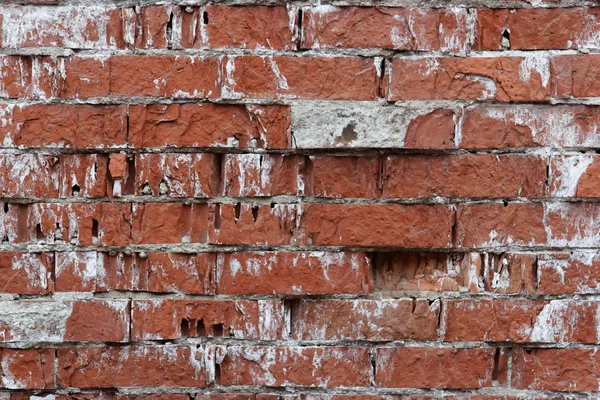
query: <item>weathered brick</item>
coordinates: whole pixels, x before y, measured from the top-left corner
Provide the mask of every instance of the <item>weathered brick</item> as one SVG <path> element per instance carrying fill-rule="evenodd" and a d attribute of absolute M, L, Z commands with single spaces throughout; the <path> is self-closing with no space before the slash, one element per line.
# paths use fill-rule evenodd
<path fill-rule="evenodd" d="M 492 348 L 481 348 L 463 349 L 406 347 L 404 348 L 378 348 L 376 358 L 377 372 L 375 382 L 378 387 L 393 388 L 403 387 L 424 388 L 473 389 L 493 386 L 494 358 L 497 350 Z"/>
<path fill-rule="evenodd" d="M 4 311 L 0 318 L 0 342 L 16 342 L 37 343 L 52 342 L 56 343 L 69 342 L 88 342 L 97 341 L 120 342 L 128 341 L 129 333 L 129 300 L 68 301 L 28 300 L 21 301 L 0 301 L 0 308 Z"/>
<path fill-rule="evenodd" d="M 370 294 L 373 290 L 370 262 L 364 253 L 295 252 L 241 252 L 237 253 L 222 253 L 217 256 L 217 294 L 249 295 L 254 294 L 313 295 L 348 294 Z"/>
<path fill-rule="evenodd" d="M 303 7 L 302 34 L 302 48 L 378 48 L 400 50 L 433 51 L 443 51 L 456 52 L 465 50 L 466 36 L 466 10 L 460 8 L 450 9 L 391 8 L 381 7 L 335 7 L 327 5 Z"/>
<path fill-rule="evenodd" d="M 57 157 L 37 154 L 0 154 L 0 195 L 3 197 L 16 197 L 53 198 L 58 197 L 59 185 L 59 176 L 62 175 L 59 165 L 59 161 Z"/>
<path fill-rule="evenodd" d="M 498 254 L 489 254 L 487 259 L 484 258 L 485 267 L 483 272 L 485 283 L 485 290 L 491 292 L 501 294 L 534 294 L 537 292 L 538 278 L 537 256 L 530 254 L 508 253 L 502 253 Z"/>
<path fill-rule="evenodd" d="M 544 349 L 540 348 L 528 349 L 517 348 L 513 350 L 512 377 L 511 383 L 514 388 L 519 389 L 568 391 L 574 392 L 589 391 L 596 391 L 600 389 L 598 378 L 600 374 L 598 358 L 600 356 L 595 349 L 581 348 L 553 349 Z"/>
<path fill-rule="evenodd" d="M 288 148 L 290 144 L 290 117 L 288 107 L 280 106 L 193 104 L 156 104 L 144 106 L 130 106 L 130 147 L 165 147 L 169 146 L 188 147 L 231 147 Z"/>
<path fill-rule="evenodd" d="M 226 353 L 220 365 L 220 384 L 229 386 L 252 385 L 284 386 L 337 387 L 356 387 L 369 386 L 373 373 L 367 348 L 333 347 L 297 347 L 231 346 L 226 348 Z"/>
<path fill-rule="evenodd" d="M 147 253 L 143 257 L 139 254 L 127 255 L 123 253 L 114 254 L 99 252 L 56 252 L 56 290 L 70 292 L 105 292 L 110 290 L 131 291 L 145 291 L 157 293 L 171 293 L 210 294 L 214 292 L 213 274 L 216 262 L 214 254 L 206 253 L 193 254 L 171 253 Z"/>
<path fill-rule="evenodd" d="M 158 244 L 163 243 L 202 243 L 206 241 L 207 229 L 207 205 L 203 204 L 194 204 L 188 205 L 180 203 L 137 203 L 132 205 L 132 243 Z"/>
<path fill-rule="evenodd" d="M 431 301 L 424 299 L 415 300 L 411 299 L 384 299 L 382 300 L 300 300 L 293 306 L 292 337 L 298 340 L 371 340 L 375 341 L 408 340 L 437 340 L 437 329 L 440 310 L 439 300 Z"/>
<path fill-rule="evenodd" d="M 508 57 L 488 58 L 484 57 L 464 58 L 440 58 L 392 59 L 383 81 L 386 98 L 393 101 L 402 100 L 493 100 L 502 102 L 515 101 L 538 101 L 547 100 L 551 93 L 549 57 L 544 56 Z"/>
<path fill-rule="evenodd" d="M 387 156 L 384 161 L 383 197 L 389 198 L 434 197 L 470 197 L 493 198 L 520 197 L 541 197 L 545 195 L 546 163 L 542 157 L 518 155 L 493 155 L 489 154 L 469 155 L 440 156 L 426 155 Z M 529 171 L 525 175 L 522 171 Z"/>
<path fill-rule="evenodd" d="M 125 10 L 115 8 L 109 5 L 98 4 L 93 7 L 89 6 L 61 6 L 40 8 L 36 7 L 0 7 L 0 14 L 2 18 L 2 48 L 51 47 L 81 49 L 121 49 L 125 47 L 124 38 Z M 57 3 L 57 1 L 47 1 L 42 3 Z"/>
<path fill-rule="evenodd" d="M 33 242 L 45 242 L 50 244 L 61 243 L 67 243 L 86 246 L 94 245 L 115 246 L 124 246 L 130 244 L 130 208 L 129 204 L 91 203 L 75 203 L 71 204 L 55 203 L 37 203 L 26 206 L 20 206 L 23 211 L 19 216 L 19 236 L 14 240 L 22 243 Z"/>
<path fill-rule="evenodd" d="M 462 120 L 461 139 L 458 145 L 463 148 L 489 148 L 534 147 L 544 146 L 553 147 L 600 147 L 600 141 L 597 134 L 600 123 L 600 108 L 577 105 L 558 105 L 548 106 L 526 105 L 516 106 L 478 106 L 465 109 Z"/>
<path fill-rule="evenodd" d="M 253 154 L 228 154 L 223 157 L 222 195 L 239 197 L 287 195 L 302 195 L 306 190 L 306 178 L 303 170 L 305 161 L 303 156 L 289 155 Z"/>
<path fill-rule="evenodd" d="M 32 104 L 19 107 L 11 105 L 0 106 L 1 112 L 0 139 L 5 147 L 17 147 L 15 146 L 87 148 L 125 147 L 127 135 L 127 106 L 82 105 L 42 104 Z"/>
<path fill-rule="evenodd" d="M 334 100 L 375 100 L 378 92 L 378 74 L 377 67 L 373 59 L 349 57 L 320 58 L 312 57 L 264 56 L 229 56 L 224 60 L 223 71 L 224 83 L 223 96 L 229 98 L 246 98 L 289 99 L 287 98 Z"/>
<path fill-rule="evenodd" d="M 549 245 L 556 246 L 591 247 L 600 242 L 600 204 L 596 203 L 546 203 L 544 206 L 545 215 L 544 220 Z"/>
<path fill-rule="evenodd" d="M 260 245 L 292 245 L 294 230 L 299 220 L 297 206 L 293 204 L 253 205 L 245 203 L 235 204 L 215 204 L 209 206 L 208 244 L 237 244 Z"/>
<path fill-rule="evenodd" d="M 319 246 L 381 246 L 404 247 L 451 247 L 452 213 L 448 206 L 424 205 L 377 204 L 373 205 L 353 204 L 311 204 L 304 206 L 302 216 L 300 220 L 300 232 L 298 236 L 304 241 Z M 430 224 L 431 220 L 437 222 L 435 227 Z"/>
<path fill-rule="evenodd" d="M 600 56 L 596 55 L 561 55 L 557 56 L 553 56 L 551 60 L 552 86 L 552 95 L 556 97 L 567 98 L 596 97 L 600 95 L 600 85 L 596 82 L 600 76 Z"/>
<path fill-rule="evenodd" d="M 594 8 L 585 8 L 547 9 L 539 8 L 525 9 L 476 9 L 475 36 L 474 50 L 499 50 L 506 48 L 517 50 L 558 49 L 579 49 L 598 48 L 599 44 L 597 37 L 600 33 L 600 22 L 598 18 L 599 10 Z"/>
<path fill-rule="evenodd" d="M 75 155 L 63 155 L 59 158 L 60 162 L 60 198 L 67 198 L 74 197 L 95 198 L 107 196 L 107 188 L 108 156 L 101 154 L 77 154 Z"/>
<path fill-rule="evenodd" d="M 61 348 L 57 350 L 58 364 L 57 385 L 62 388 L 68 387 L 77 388 L 99 388 L 149 386 L 174 387 L 205 387 L 213 380 L 211 368 L 209 364 L 211 348 L 202 346 L 163 345 L 159 346 L 119 347 L 112 346 L 97 347 Z"/>
<path fill-rule="evenodd" d="M 311 194 L 315 196 L 322 197 L 363 198 L 370 198 L 379 197 L 380 193 L 379 187 L 380 167 L 379 159 L 375 157 L 341 157 L 319 156 L 310 156 L 311 166 L 309 170 L 309 185 L 312 189 Z"/>
<path fill-rule="evenodd" d="M 149 340 L 168 340 L 177 339 L 188 336 L 193 337 L 228 337 L 240 339 L 271 340 L 281 339 L 287 336 L 285 321 L 285 311 L 283 302 L 266 300 L 138 300 L 132 302 L 132 331 L 131 335 L 133 341 Z"/>
<path fill-rule="evenodd" d="M 456 247 L 490 247 L 514 245 L 519 246 L 528 246 L 545 245 L 547 236 L 546 232 L 544 208 L 542 204 L 534 203 L 489 203 L 485 204 L 459 204 L 457 208 L 456 221 Z"/>
<path fill-rule="evenodd" d="M 13 252 L 0 252 L 0 293 L 31 295 L 35 295 L 48 294 L 54 292 L 54 282 L 52 278 L 54 267 L 54 257 L 53 253 Z"/>
<path fill-rule="evenodd" d="M 443 300 L 443 323 L 444 341 L 475 341 L 533 343 L 567 343 L 571 342 L 586 343 L 598 343 L 595 321 L 598 310 L 597 302 L 566 300 L 539 301 L 529 300 L 505 300 L 501 299 L 493 300 L 480 299 L 476 300 Z"/>
<path fill-rule="evenodd" d="M 2 378 L 0 381 L 0 388 L 9 389 L 49 389 L 54 387 L 54 349 L 18 349 L 0 348 L 0 363 L 2 366 Z"/>
<path fill-rule="evenodd" d="M 404 252 L 382 252 L 374 254 L 374 279 L 376 289 L 387 292 L 394 291 L 420 292 L 427 291 L 468 291 L 476 293 L 483 291 L 484 287 L 482 265 L 482 256 L 478 253 L 462 253 L 450 254 L 438 252 L 417 252 L 408 251 Z"/>
<path fill-rule="evenodd" d="M 191 197 L 195 198 L 210 197 L 217 195 L 219 190 L 221 167 L 219 158 L 215 153 L 195 154 L 176 153 L 158 154 L 149 153 L 136 155 L 135 162 L 135 194 L 158 196 L 166 195 L 172 197 Z"/>
<path fill-rule="evenodd" d="M 589 252 L 580 252 L 560 253 L 540 254 L 538 262 L 538 293 L 543 294 L 572 294 L 597 293 L 600 289 L 600 259 L 598 255 L 594 250 Z"/>
<path fill-rule="evenodd" d="M 560 156 L 551 157 L 549 165 L 549 173 L 550 177 L 549 186 L 550 195 L 557 197 L 576 197 L 593 198 L 600 197 L 598 186 L 597 178 L 600 166 L 600 158 L 592 154 L 576 154 L 578 155 Z"/>

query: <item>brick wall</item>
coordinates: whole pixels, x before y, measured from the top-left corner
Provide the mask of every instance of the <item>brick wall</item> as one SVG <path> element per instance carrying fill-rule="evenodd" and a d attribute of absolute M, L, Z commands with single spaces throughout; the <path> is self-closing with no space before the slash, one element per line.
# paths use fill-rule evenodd
<path fill-rule="evenodd" d="M 44 399 L 177 400 L 274 400 L 579 399 L 595 397 L 600 385 L 600 154 L 600 10 L 590 1 L 511 0 L 347 2 L 335 6 L 241 0 L 208 5 L 201 2 L 22 0 L 0 6 L 0 400 Z"/>

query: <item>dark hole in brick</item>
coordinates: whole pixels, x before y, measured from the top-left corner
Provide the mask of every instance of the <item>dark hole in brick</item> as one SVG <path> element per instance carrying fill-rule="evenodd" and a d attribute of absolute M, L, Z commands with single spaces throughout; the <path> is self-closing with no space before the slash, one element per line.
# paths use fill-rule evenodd
<path fill-rule="evenodd" d="M 81 189 L 79 185 L 73 185 L 72 188 L 72 196 L 79 196 Z"/>
<path fill-rule="evenodd" d="M 197 321 L 196 330 L 196 336 L 198 337 L 202 337 L 206 336 L 206 330 L 205 326 L 204 321 L 205 320 L 201 319 Z"/>
<path fill-rule="evenodd" d="M 235 214 L 235 219 L 239 219 L 241 215 L 241 203 L 237 203 L 234 208 Z"/>
<path fill-rule="evenodd" d="M 215 364 L 215 384 L 220 385 L 221 377 L 221 375 L 220 364 Z"/>
<path fill-rule="evenodd" d="M 507 207 L 508 206 L 508 202 L 509 201 L 505 200 L 503 202 L 504 207 Z"/>
<path fill-rule="evenodd" d="M 224 325 L 222 324 L 216 324 L 212 326 L 213 332 L 213 336 L 218 337 L 219 337 L 223 336 L 224 332 Z"/>
<path fill-rule="evenodd" d="M 42 225 L 38 224 L 36 226 L 36 239 L 40 240 L 45 239 L 45 236 L 43 232 L 42 231 L 41 226 Z"/>
<path fill-rule="evenodd" d="M 92 236 L 95 240 L 96 239 L 99 237 L 99 225 L 97 220 L 96 219 L 92 219 Z"/>
<path fill-rule="evenodd" d="M 181 322 L 181 335 L 186 337 L 189 336 L 190 329 L 189 322 L 187 319 L 182 319 Z"/>
<path fill-rule="evenodd" d="M 166 29 L 167 45 L 167 49 L 172 49 L 172 45 L 173 27 L 173 13 L 170 13 L 169 18 Z"/>
<path fill-rule="evenodd" d="M 533 349 L 531 348 L 526 348 L 524 349 L 527 354 L 531 354 Z"/>
<path fill-rule="evenodd" d="M 209 22 L 209 20 L 208 13 L 206 11 L 204 11 L 202 16 L 203 18 L 203 22 L 206 26 Z"/>
<path fill-rule="evenodd" d="M 258 221 L 257 220 L 259 208 L 258 206 L 253 206 L 252 209 L 252 213 L 254 222 Z"/>
<path fill-rule="evenodd" d="M 216 204 L 215 206 L 214 217 L 214 228 L 217 230 L 219 230 L 221 226 L 221 209 L 220 204 Z"/>
<path fill-rule="evenodd" d="M 498 381 L 499 369 L 500 349 L 497 348 L 495 351 L 494 360 L 494 364 L 492 372 L 492 381 L 496 382 Z"/>
<path fill-rule="evenodd" d="M 9 205 L 8 203 L 4 203 L 3 207 L 4 213 L 8 213 L 9 209 Z"/>

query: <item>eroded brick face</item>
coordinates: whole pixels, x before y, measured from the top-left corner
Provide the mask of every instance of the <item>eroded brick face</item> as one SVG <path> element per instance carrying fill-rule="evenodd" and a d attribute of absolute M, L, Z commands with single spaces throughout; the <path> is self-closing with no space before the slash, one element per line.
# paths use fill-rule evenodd
<path fill-rule="evenodd" d="M 585 0 L 457 0 L 215 1 L 135 0 L 119 1 L 21 0 L 0 2 L 0 400 L 506 400 L 599 398 L 600 370 L 600 6 Z"/>

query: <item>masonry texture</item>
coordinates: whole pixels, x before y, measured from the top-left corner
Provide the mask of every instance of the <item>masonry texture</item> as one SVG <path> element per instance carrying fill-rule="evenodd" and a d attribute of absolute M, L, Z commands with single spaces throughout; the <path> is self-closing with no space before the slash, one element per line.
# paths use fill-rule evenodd
<path fill-rule="evenodd" d="M 600 138 L 600 8 L 581 0 L 388 0 L 346 0 L 330 3 L 236 0 L 215 2 L 132 0 L 4 0 L 0 14 L 0 400 L 451 400 L 600 398 Z"/>

